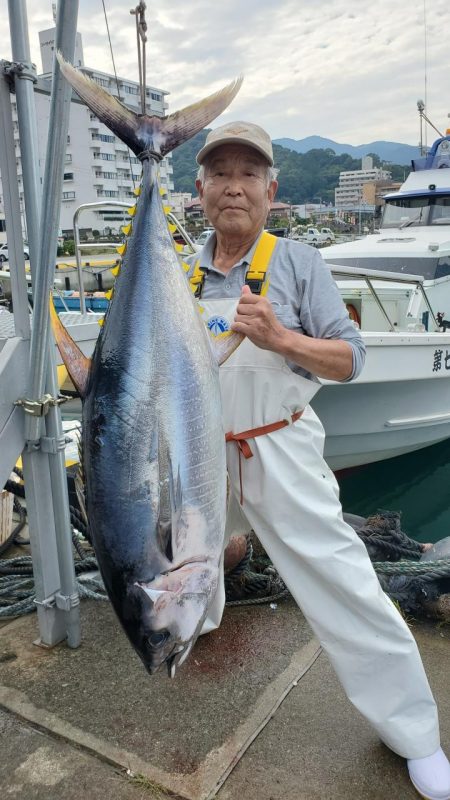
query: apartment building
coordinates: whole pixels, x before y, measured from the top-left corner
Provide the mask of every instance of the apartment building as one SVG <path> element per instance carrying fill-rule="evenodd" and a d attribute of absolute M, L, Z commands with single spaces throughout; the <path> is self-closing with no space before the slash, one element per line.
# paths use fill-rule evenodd
<path fill-rule="evenodd" d="M 390 192 L 397 191 L 401 186 L 403 182 L 389 181 L 376 181 L 369 183 L 363 185 L 362 202 L 377 207 L 385 205 L 384 196 Z"/>
<path fill-rule="evenodd" d="M 361 202 L 365 202 L 363 194 L 363 189 L 364 185 L 390 181 L 391 177 L 391 173 L 383 168 L 373 166 L 373 159 L 370 157 L 363 157 L 360 170 L 346 171 L 340 173 L 339 180 L 339 185 L 335 190 L 335 205 L 337 209 L 349 208 L 358 206 Z"/>
<path fill-rule="evenodd" d="M 187 192 L 176 192 L 172 191 L 170 194 L 170 201 L 171 209 L 174 214 L 179 221 L 184 224 L 186 220 L 185 215 L 185 209 L 187 205 L 191 202 L 192 198 L 192 194 Z"/>
<path fill-rule="evenodd" d="M 74 93 L 71 104 L 65 159 L 64 180 L 62 190 L 60 221 L 60 229 L 66 237 L 72 237 L 74 212 L 81 204 L 116 201 L 132 204 L 135 199 L 133 189 L 139 185 L 141 174 L 141 164 L 134 154 L 97 118 Z M 50 108 L 50 99 L 55 32 L 54 28 L 39 33 L 43 72 L 38 78 L 34 88 L 38 134 L 39 164 L 42 183 L 44 171 Z M 74 64 L 82 72 L 119 99 L 129 108 L 137 112 L 141 111 L 140 89 L 138 83 L 112 75 L 84 65 L 81 35 L 77 34 Z M 119 232 L 124 213 L 118 209 L 92 210 L 81 213 L 79 222 L 81 232 L 90 236 L 95 229 L 102 235 Z M 146 87 L 146 113 L 163 116 L 168 108 L 166 100 L 168 92 L 155 87 Z M 27 235 L 24 206 L 22 172 L 15 96 L 11 95 L 16 145 L 16 160 L 19 184 L 22 223 L 24 239 Z M 160 168 L 161 182 L 169 192 L 173 189 L 171 160 L 169 156 L 162 161 Z M 0 241 L 5 241 L 6 235 L 2 230 L 4 217 L 2 200 L 3 192 L 0 184 Z"/>

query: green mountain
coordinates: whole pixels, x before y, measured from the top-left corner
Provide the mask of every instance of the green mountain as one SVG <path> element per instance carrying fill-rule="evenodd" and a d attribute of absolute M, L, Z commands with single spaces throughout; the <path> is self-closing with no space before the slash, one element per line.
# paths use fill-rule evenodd
<path fill-rule="evenodd" d="M 277 200 L 294 204 L 316 201 L 320 198 L 322 202 L 334 203 L 334 188 L 339 184 L 339 174 L 342 171 L 361 169 L 361 160 L 346 154 L 337 155 L 332 149 L 314 149 L 304 153 L 299 153 L 273 143 L 275 165 L 279 170 Z M 196 196 L 195 182 L 198 166 L 195 160 L 196 154 L 204 144 L 208 131 L 205 129 L 175 150 L 172 156 L 174 191 L 189 192 Z M 390 164 L 389 168 L 393 180 L 404 181 L 409 171 L 404 166 Z M 380 158 L 375 154 L 371 154 L 375 166 L 381 166 Z"/>
<path fill-rule="evenodd" d="M 361 159 L 364 155 L 375 153 L 385 162 L 404 165 L 410 165 L 412 159 L 418 158 L 420 154 L 419 146 L 413 146 L 396 142 L 379 140 L 363 145 L 356 146 L 341 143 L 319 136 L 310 136 L 300 140 L 296 140 L 291 138 L 282 138 L 274 140 L 274 143 L 300 153 L 305 153 L 313 149 L 331 149 L 338 155 L 343 154 L 347 154 L 357 159 Z"/>

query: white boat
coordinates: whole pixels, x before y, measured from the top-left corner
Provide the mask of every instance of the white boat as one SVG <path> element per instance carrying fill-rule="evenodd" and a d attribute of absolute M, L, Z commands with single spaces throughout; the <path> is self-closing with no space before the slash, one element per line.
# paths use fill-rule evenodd
<path fill-rule="evenodd" d="M 90 292 L 104 291 L 109 289 L 113 286 L 115 278 L 111 269 L 120 264 L 120 259 L 115 258 L 100 260 L 94 260 L 82 264 L 83 284 L 84 290 Z M 55 268 L 55 273 L 53 287 L 58 291 L 79 290 L 78 270 L 75 264 L 67 263 L 58 263 Z M 11 299 L 11 278 L 9 265 L 2 265 L 0 272 L 0 298 Z M 32 280 L 30 268 L 26 268 L 26 278 L 28 289 L 32 289 Z"/>
<path fill-rule="evenodd" d="M 325 457 L 331 468 L 336 471 L 389 458 L 422 448 L 450 437 L 450 333 L 441 330 L 430 308 L 421 277 L 335 266 L 331 268 L 344 300 L 352 315 L 357 312 L 367 351 L 365 367 L 357 379 L 347 384 L 321 380 L 323 387 L 313 400 L 312 405 L 323 422 L 326 432 Z"/>
<path fill-rule="evenodd" d="M 380 231 L 357 240 L 331 246 L 321 253 L 328 264 L 424 276 L 424 285 L 432 305 L 446 320 L 450 318 L 450 136 L 446 135 L 435 141 L 428 155 L 412 161 L 413 170 L 398 191 L 386 195 Z"/>
<path fill-rule="evenodd" d="M 450 171 L 450 135 L 436 141 L 427 156 L 413 162 L 413 170 L 398 192 L 387 195 L 380 232 L 355 241 L 329 247 L 322 255 L 332 271 L 351 315 L 359 324 L 367 349 L 366 365 L 360 377 L 350 384 L 338 385 L 323 381 L 324 387 L 312 402 L 327 431 L 326 458 L 332 469 L 341 469 L 384 459 L 422 448 L 450 437 L 450 341 L 445 320 L 450 318 Z"/>

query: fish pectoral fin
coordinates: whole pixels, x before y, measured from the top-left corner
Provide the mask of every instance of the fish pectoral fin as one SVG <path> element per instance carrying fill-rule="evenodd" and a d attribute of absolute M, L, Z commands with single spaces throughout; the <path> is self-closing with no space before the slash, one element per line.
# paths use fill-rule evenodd
<path fill-rule="evenodd" d="M 55 340 L 68 373 L 75 387 L 83 399 L 86 394 L 91 360 L 83 353 L 62 324 L 54 306 L 52 294 L 50 294 L 50 299 L 49 308 L 52 328 Z"/>
<path fill-rule="evenodd" d="M 172 559 L 179 545 L 178 536 L 183 505 L 182 485 L 181 481 L 179 465 L 177 466 L 175 472 L 172 460 L 169 455 L 168 461 L 169 491 L 169 499 L 170 509 L 169 511 L 171 523 L 171 549 Z"/>
<path fill-rule="evenodd" d="M 215 335 L 210 330 L 209 332 L 211 345 L 212 347 L 213 353 L 218 365 L 221 366 L 233 353 L 241 343 L 245 337 L 244 335 L 233 331 L 228 331 Z"/>
<path fill-rule="evenodd" d="M 157 536 L 160 550 L 171 563 L 177 548 L 177 537 L 183 505 L 182 489 L 179 465 L 174 466 L 171 455 L 164 447 L 159 447 L 155 440 L 154 449 L 158 451 L 158 465 L 166 464 L 166 476 L 163 481 L 160 476 L 159 509 L 157 528 Z"/>
<path fill-rule="evenodd" d="M 173 561 L 172 534 L 172 521 L 162 521 L 161 518 L 158 522 L 157 535 L 158 540 L 161 551 L 169 561 Z"/>

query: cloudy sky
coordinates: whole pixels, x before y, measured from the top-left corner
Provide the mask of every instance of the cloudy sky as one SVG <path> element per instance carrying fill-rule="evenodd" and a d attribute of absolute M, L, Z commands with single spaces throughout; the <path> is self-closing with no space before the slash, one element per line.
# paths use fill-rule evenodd
<path fill-rule="evenodd" d="M 427 97 L 427 114 L 440 131 L 450 125 L 450 60 L 447 38 L 450 20 L 449 0 L 269 0 L 172 0 L 168 2 L 147 0 L 148 45 L 148 83 L 169 91 L 169 110 L 175 110 L 215 90 L 242 72 L 246 81 L 229 110 L 213 126 L 229 119 L 246 119 L 263 125 L 273 138 L 288 136 L 296 139 L 315 134 L 356 145 L 383 138 L 416 145 L 420 136 L 416 100 Z M 118 75 L 136 80 L 138 76 L 134 17 L 129 12 L 135 0 L 104 0 L 107 14 Z M 83 39 L 85 65 L 113 72 L 102 0 L 79 0 L 78 29 Z M 52 0 L 28 0 L 27 6 L 32 60 L 41 72 L 38 31 L 53 27 Z M 1 58 L 10 59 L 7 0 L 0 0 Z M 431 129 L 427 140 L 434 141 Z"/>

